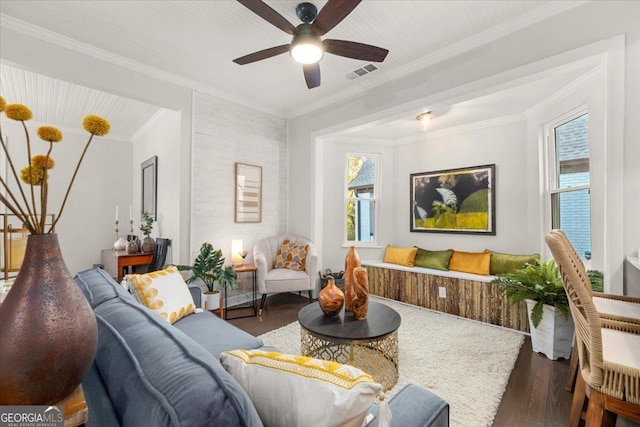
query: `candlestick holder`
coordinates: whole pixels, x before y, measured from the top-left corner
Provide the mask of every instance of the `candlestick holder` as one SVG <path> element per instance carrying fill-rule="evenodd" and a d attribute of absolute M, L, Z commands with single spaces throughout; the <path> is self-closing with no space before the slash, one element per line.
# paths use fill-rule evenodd
<path fill-rule="evenodd" d="M 130 219 L 130 232 L 132 237 L 128 244 L 126 246 L 126 250 L 127 254 L 129 254 L 136 253 L 140 251 L 140 246 L 138 242 L 138 240 L 133 234 L 133 219 Z"/>

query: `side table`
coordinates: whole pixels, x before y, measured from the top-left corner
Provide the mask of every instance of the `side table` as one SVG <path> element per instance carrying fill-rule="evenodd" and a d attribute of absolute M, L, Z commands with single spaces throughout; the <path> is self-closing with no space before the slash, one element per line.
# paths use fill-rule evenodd
<path fill-rule="evenodd" d="M 231 318 L 230 320 L 248 317 L 256 317 L 258 312 L 257 307 L 257 267 L 253 264 L 244 264 L 242 265 L 232 267 L 235 272 L 239 274 L 242 273 L 252 273 L 252 300 L 249 304 L 247 303 L 229 308 L 227 300 L 227 287 L 224 288 L 224 305 L 223 318 L 228 321 L 228 313 L 231 311 L 249 308 L 253 310 L 253 314 L 239 316 Z"/>

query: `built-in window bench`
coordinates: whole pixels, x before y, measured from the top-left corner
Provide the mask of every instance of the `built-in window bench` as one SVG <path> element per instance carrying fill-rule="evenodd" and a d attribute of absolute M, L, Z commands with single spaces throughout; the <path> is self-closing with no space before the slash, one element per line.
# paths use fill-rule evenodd
<path fill-rule="evenodd" d="M 367 268 L 369 283 L 369 290 L 371 294 L 454 315 L 505 327 L 529 333 L 526 304 L 522 302 L 515 305 L 510 304 L 507 298 L 502 295 L 503 286 L 489 283 L 495 276 L 486 276 L 454 271 L 444 271 L 419 267 L 407 267 L 395 264 L 372 261 L 363 261 L 362 266 Z M 440 287 L 445 289 L 446 297 L 439 297 Z"/>

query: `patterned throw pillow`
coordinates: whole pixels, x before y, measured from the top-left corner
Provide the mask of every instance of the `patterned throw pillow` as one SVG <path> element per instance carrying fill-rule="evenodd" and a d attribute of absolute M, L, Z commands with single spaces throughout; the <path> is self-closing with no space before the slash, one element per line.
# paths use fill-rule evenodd
<path fill-rule="evenodd" d="M 184 317 L 194 312 L 195 306 L 194 302 L 188 287 L 183 278 L 175 266 L 172 266 L 165 269 L 144 274 L 134 274 L 128 276 L 129 282 L 139 301 L 144 305 L 157 313 L 172 324 Z"/>
<path fill-rule="evenodd" d="M 296 242 L 286 238 L 283 242 L 276 256 L 273 266 L 275 268 L 288 268 L 288 269 L 301 271 L 305 270 L 306 260 L 306 256 L 309 250 L 309 245 L 300 245 Z"/>
<path fill-rule="evenodd" d="M 273 427 L 284 426 L 360 427 L 372 404 L 379 398 L 378 411 L 379 427 L 387 426 L 391 418 L 380 384 L 375 382 L 370 375 L 353 366 L 307 357 L 260 350 L 239 350 L 221 353 L 221 362 L 227 371 L 238 381 L 250 398 L 264 424 Z M 278 391 L 274 393 L 273 384 L 277 384 Z"/>

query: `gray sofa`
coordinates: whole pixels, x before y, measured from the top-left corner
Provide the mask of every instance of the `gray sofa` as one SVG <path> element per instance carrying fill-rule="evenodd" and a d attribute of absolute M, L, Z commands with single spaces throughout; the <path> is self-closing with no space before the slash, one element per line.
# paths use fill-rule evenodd
<path fill-rule="evenodd" d="M 263 425 L 252 403 L 242 388 L 224 369 L 219 362 L 219 356 L 223 351 L 240 348 L 253 349 L 262 347 L 263 342 L 209 312 L 190 315 L 171 325 L 159 316 L 141 305 L 103 270 L 94 268 L 80 273 L 74 278 L 95 312 L 98 325 L 98 347 L 94 361 L 82 384 L 89 409 L 88 427 L 97 426 L 259 426 Z M 393 418 L 392 425 L 397 427 L 418 426 L 448 427 L 449 408 L 447 403 L 425 389 L 409 384 L 390 401 Z M 196 287 L 191 291 L 197 306 L 199 304 L 200 288 Z M 377 426 L 375 419 L 370 425 Z"/>

